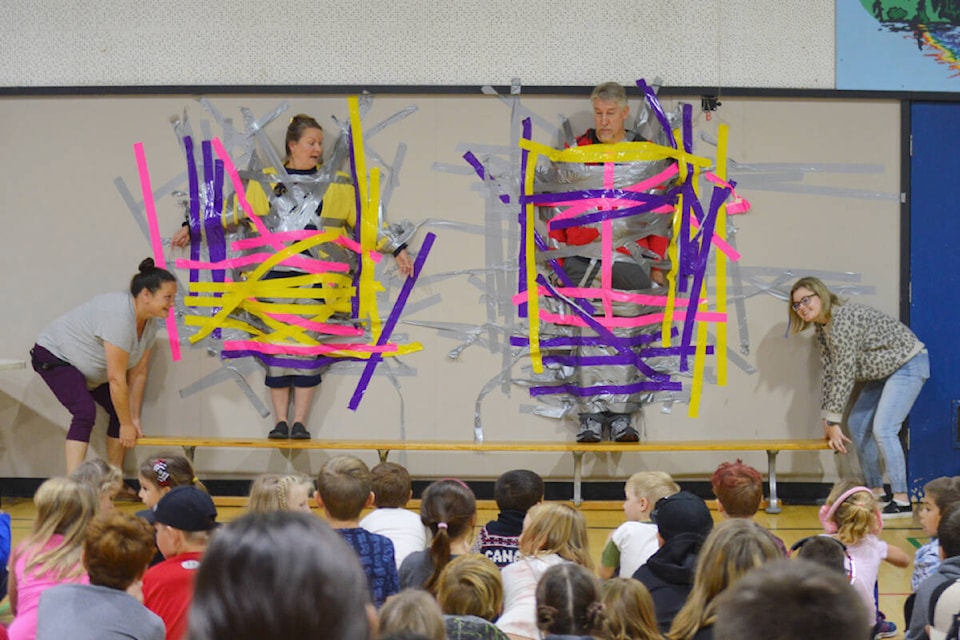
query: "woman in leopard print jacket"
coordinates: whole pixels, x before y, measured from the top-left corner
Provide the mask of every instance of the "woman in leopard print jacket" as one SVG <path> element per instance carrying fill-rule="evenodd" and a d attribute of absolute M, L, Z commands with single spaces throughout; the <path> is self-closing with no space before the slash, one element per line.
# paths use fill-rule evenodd
<path fill-rule="evenodd" d="M 825 437 L 831 449 L 846 453 L 845 443 L 852 442 L 858 453 L 866 484 L 878 495 L 884 495 L 880 455 L 893 491 L 893 499 L 884 509 L 884 517 L 912 516 L 907 490 L 904 454 L 898 436 L 903 423 L 929 374 L 929 362 L 927 350 L 910 329 L 895 319 L 871 307 L 842 301 L 817 278 L 804 277 L 792 286 L 790 305 L 790 327 L 794 334 L 814 325 L 823 369 L 821 410 Z M 848 426 L 852 440 L 842 433 L 840 423 L 851 399 Z M 859 394 L 853 395 L 855 383 L 863 383 Z"/>

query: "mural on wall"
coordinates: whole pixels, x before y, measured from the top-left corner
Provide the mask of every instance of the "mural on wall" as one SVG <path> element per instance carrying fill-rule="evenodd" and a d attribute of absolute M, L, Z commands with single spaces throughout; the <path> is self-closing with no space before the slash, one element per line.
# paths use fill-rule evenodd
<path fill-rule="evenodd" d="M 960 90 L 960 0 L 837 0 L 836 39 L 836 89 L 857 90 L 955 91 Z"/>

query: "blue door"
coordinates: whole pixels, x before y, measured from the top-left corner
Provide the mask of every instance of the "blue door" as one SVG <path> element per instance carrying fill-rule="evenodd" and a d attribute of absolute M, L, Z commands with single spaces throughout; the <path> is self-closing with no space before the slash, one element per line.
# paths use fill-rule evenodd
<path fill-rule="evenodd" d="M 909 418 L 909 435 L 908 472 L 912 493 L 919 492 L 927 481 L 942 475 L 960 475 L 960 348 L 960 342 L 956 312 L 960 307 L 960 104 L 916 102 L 910 108 L 912 151 L 910 169 L 910 326 L 930 351 L 931 375 L 914 406 Z"/>

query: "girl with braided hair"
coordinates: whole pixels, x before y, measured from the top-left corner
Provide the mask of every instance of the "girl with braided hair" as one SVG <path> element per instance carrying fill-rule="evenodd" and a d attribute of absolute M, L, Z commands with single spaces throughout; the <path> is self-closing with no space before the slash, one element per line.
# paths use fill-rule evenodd
<path fill-rule="evenodd" d="M 314 491 L 313 480 L 304 474 L 292 473 L 290 474 L 264 474 L 257 477 L 252 484 L 249 497 L 248 511 L 252 513 L 266 513 L 274 511 L 298 511 L 310 513 L 309 498 Z"/>

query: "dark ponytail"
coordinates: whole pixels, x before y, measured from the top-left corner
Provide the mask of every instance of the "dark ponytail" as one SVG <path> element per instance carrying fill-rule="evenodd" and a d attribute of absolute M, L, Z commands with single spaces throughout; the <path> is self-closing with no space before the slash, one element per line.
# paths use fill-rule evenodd
<path fill-rule="evenodd" d="M 152 258 L 148 257 L 139 264 L 139 272 L 132 277 L 130 285 L 130 294 L 135 297 L 144 289 L 148 290 L 151 293 L 155 293 L 165 282 L 176 282 L 175 278 L 169 271 L 155 266 L 155 262 Z"/>

